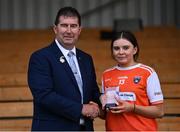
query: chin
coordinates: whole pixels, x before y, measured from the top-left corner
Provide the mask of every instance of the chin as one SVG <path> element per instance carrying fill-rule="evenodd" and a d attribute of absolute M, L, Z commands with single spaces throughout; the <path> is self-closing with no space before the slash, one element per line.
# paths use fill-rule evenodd
<path fill-rule="evenodd" d="M 118 63 L 123 65 L 128 63 L 127 60 L 119 60 L 117 61 Z"/>
<path fill-rule="evenodd" d="M 126 62 L 118 61 L 118 65 L 124 67 L 126 67 L 128 63 Z"/>
<path fill-rule="evenodd" d="M 73 43 L 73 41 L 71 40 L 65 40 L 64 43 Z"/>
<path fill-rule="evenodd" d="M 74 42 L 70 41 L 64 41 L 64 44 L 69 45 L 69 46 L 74 45 Z"/>

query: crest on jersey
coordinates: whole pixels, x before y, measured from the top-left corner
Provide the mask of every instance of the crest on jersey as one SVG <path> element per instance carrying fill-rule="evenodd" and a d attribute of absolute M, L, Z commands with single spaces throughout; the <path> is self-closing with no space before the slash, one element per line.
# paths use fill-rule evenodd
<path fill-rule="evenodd" d="M 134 83 L 137 84 L 140 82 L 141 78 L 140 76 L 135 76 L 134 79 Z"/>

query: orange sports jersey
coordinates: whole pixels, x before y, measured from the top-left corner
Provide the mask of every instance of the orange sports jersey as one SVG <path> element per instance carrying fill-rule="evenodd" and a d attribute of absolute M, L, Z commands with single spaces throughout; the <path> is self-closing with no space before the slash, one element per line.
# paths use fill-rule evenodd
<path fill-rule="evenodd" d="M 102 80 L 102 92 L 106 92 L 108 89 L 116 87 L 118 89 L 121 100 L 125 100 L 131 103 L 135 103 L 136 105 L 147 106 L 154 104 L 162 103 L 163 101 L 163 95 L 161 90 L 160 83 L 158 77 L 156 73 L 153 69 L 148 66 L 139 63 L 135 65 L 130 67 L 124 68 L 117 66 L 107 70 L 103 73 Z M 157 130 L 157 127 L 156 120 L 151 118 L 148 118 L 129 112 L 130 113 L 114 114 L 110 112 L 107 112 L 106 119 L 106 130 L 109 131 L 134 131 L 138 130 L 143 131 L 153 131 Z"/>

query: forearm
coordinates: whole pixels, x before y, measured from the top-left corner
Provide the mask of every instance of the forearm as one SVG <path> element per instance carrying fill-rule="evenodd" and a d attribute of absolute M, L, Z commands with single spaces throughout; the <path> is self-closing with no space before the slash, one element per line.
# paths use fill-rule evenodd
<path fill-rule="evenodd" d="M 164 114 L 163 108 L 163 104 L 159 104 L 157 105 L 145 106 L 135 105 L 135 109 L 134 107 L 133 112 L 139 115 L 150 118 L 155 118 L 162 117 Z"/>

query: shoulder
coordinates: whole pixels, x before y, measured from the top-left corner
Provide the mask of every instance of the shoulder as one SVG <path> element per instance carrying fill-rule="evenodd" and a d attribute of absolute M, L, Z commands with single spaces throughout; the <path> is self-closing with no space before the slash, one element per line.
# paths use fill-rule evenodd
<path fill-rule="evenodd" d="M 52 43 L 48 45 L 48 46 L 40 48 L 41 49 L 38 49 L 31 54 L 31 58 L 35 57 L 39 57 L 37 56 L 42 57 L 48 56 L 51 52 L 50 51 L 52 50 L 50 50 L 52 46 Z"/>
<path fill-rule="evenodd" d="M 86 60 L 87 59 L 88 59 L 92 60 L 92 56 L 89 54 L 77 48 L 76 47 L 77 55 L 77 56 L 81 58 Z"/>
<path fill-rule="evenodd" d="M 138 67 L 139 69 L 150 74 L 154 73 L 156 71 L 151 67 L 149 66 L 144 64 L 140 64 Z"/>
<path fill-rule="evenodd" d="M 84 51 L 80 49 L 76 48 L 77 53 L 80 55 L 87 56 L 87 57 L 91 57 L 91 55 Z"/>
<path fill-rule="evenodd" d="M 111 67 L 107 69 L 103 72 L 103 75 L 110 73 L 117 69 L 117 66 L 112 66 L 114 67 Z"/>

